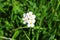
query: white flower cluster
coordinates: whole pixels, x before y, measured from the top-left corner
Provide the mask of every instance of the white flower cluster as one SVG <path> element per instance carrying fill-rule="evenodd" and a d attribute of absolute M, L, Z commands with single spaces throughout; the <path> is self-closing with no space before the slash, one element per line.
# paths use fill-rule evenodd
<path fill-rule="evenodd" d="M 34 16 L 32 12 L 28 12 L 28 13 L 25 14 L 24 12 L 23 16 L 23 20 L 24 22 L 22 23 L 26 24 L 27 22 L 27 26 L 30 27 L 34 27 L 35 20 L 36 16 L 35 15 Z"/>

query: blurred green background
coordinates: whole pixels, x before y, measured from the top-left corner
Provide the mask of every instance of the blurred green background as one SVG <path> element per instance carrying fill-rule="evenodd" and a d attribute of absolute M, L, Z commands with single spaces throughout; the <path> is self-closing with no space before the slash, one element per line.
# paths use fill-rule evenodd
<path fill-rule="evenodd" d="M 0 0 L 0 40 L 60 40 L 60 0 Z M 23 14 L 29 12 L 30 11 L 34 12 L 32 13 L 36 15 L 36 22 L 34 27 L 33 28 L 29 28 L 25 25 L 24 25 L 22 20 L 23 16 Z"/>

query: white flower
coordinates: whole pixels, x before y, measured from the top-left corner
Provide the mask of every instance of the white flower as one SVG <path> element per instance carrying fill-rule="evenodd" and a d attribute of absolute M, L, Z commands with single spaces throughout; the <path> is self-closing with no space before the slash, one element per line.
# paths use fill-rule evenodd
<path fill-rule="evenodd" d="M 26 24 L 27 22 L 27 26 L 30 27 L 34 27 L 35 20 L 36 16 L 35 15 L 34 16 L 32 12 L 28 12 L 28 13 L 25 14 L 24 12 L 23 16 L 23 20 L 24 22 L 22 23 Z"/>

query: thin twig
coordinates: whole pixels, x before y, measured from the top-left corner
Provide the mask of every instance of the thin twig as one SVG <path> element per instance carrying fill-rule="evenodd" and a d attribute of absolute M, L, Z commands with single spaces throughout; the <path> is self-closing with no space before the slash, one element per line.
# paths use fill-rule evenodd
<path fill-rule="evenodd" d="M 37 29 L 41 29 L 43 28 L 35 27 L 20 27 L 12 30 L 15 31 L 19 29 L 24 29 L 28 28 Z"/>

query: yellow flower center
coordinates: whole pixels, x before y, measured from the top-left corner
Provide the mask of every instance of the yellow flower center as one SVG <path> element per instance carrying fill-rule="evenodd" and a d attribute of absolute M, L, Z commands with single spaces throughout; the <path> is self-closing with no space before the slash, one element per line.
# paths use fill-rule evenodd
<path fill-rule="evenodd" d="M 32 22 L 29 23 L 32 24 Z"/>

